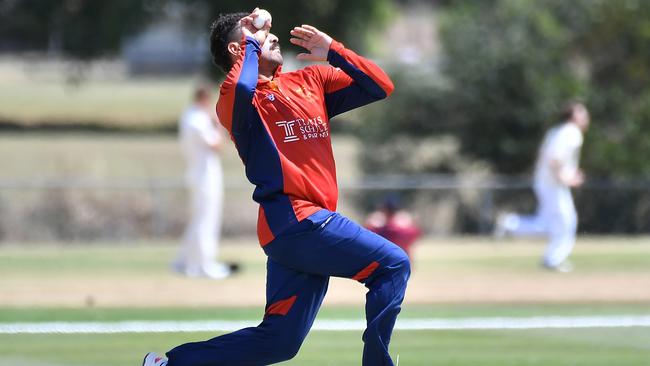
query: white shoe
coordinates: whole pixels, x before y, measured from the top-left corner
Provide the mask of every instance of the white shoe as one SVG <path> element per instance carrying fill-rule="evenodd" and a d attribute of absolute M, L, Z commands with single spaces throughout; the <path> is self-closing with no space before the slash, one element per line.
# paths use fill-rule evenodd
<path fill-rule="evenodd" d="M 224 263 L 216 262 L 205 265 L 201 267 L 187 267 L 184 265 L 174 262 L 171 266 L 172 271 L 190 278 L 206 278 L 218 280 L 225 279 L 239 271 L 239 265 L 232 263 Z"/>
<path fill-rule="evenodd" d="M 555 266 L 548 265 L 548 264 L 544 262 L 543 265 L 546 269 L 557 272 L 562 273 L 569 273 L 573 271 L 574 270 L 574 266 L 573 265 L 569 260 L 565 260 L 565 261 Z"/>
<path fill-rule="evenodd" d="M 207 278 L 214 279 L 218 280 L 227 278 L 231 276 L 232 272 L 229 266 L 225 264 L 221 263 L 212 263 L 214 264 L 206 265 L 202 270 L 202 276 Z"/>
<path fill-rule="evenodd" d="M 574 270 L 574 266 L 571 261 L 566 260 L 565 261 L 558 265 L 556 268 L 557 271 L 563 273 L 568 273 L 573 271 Z"/>
<path fill-rule="evenodd" d="M 150 352 L 146 354 L 142 364 L 142 366 L 166 366 L 168 361 L 166 358 L 158 356 L 155 352 Z"/>

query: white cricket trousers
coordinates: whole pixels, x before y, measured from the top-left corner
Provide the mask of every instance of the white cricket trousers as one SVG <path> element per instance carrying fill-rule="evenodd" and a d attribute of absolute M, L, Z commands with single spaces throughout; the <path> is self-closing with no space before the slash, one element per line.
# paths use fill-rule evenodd
<path fill-rule="evenodd" d="M 544 235 L 548 237 L 548 244 L 543 258 L 544 264 L 550 267 L 556 267 L 568 258 L 575 244 L 577 225 L 577 214 L 569 187 L 551 187 L 537 184 L 534 189 L 538 202 L 538 208 L 535 215 L 523 215 L 511 214 L 506 220 L 506 229 L 515 236 Z"/>
<path fill-rule="evenodd" d="M 186 274 L 193 276 L 200 276 L 211 270 L 215 265 L 219 247 L 219 240 L 221 232 L 223 196 L 223 189 L 220 181 L 213 186 L 203 185 L 189 187 L 190 201 L 190 220 L 184 234 L 183 242 L 180 248 L 175 264 L 184 270 Z"/>

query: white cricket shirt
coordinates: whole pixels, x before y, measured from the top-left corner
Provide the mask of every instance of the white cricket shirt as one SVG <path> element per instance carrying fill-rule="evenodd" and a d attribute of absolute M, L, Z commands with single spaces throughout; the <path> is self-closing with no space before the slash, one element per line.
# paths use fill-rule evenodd
<path fill-rule="evenodd" d="M 221 177 L 221 167 L 218 155 L 210 146 L 220 142 L 222 137 L 207 112 L 196 106 L 191 106 L 185 110 L 180 119 L 179 124 L 179 137 L 183 153 L 186 159 L 187 164 L 186 177 L 186 184 L 194 186 L 203 186 L 217 184 Z"/>
<path fill-rule="evenodd" d="M 535 174 L 535 184 L 548 187 L 567 187 L 559 181 L 553 172 L 551 163 L 554 159 L 559 162 L 562 168 L 561 173 L 564 176 L 569 176 L 575 174 L 579 167 L 580 152 L 583 142 L 583 136 L 582 131 L 573 123 L 567 122 L 549 130 L 546 134 L 540 149 L 536 165 Z"/>

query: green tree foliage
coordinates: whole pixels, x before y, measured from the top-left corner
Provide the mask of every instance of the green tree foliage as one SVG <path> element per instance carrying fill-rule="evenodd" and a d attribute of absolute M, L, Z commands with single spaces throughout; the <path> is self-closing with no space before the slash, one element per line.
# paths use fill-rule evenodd
<path fill-rule="evenodd" d="M 254 0 L 226 1 L 215 1 L 193 0 L 197 4 L 203 3 L 208 9 L 207 13 L 212 20 L 223 13 L 252 11 L 256 7 L 264 8 L 273 15 L 273 25 L 272 32 L 279 37 L 280 42 L 285 49 L 292 49 L 299 53 L 303 51 L 288 42 L 290 36 L 289 32 L 293 27 L 305 24 L 313 25 L 329 34 L 334 38 L 357 50 L 363 49 L 367 43 L 367 36 L 372 32 L 381 28 L 390 15 L 391 0 L 357 0 L 353 1 L 341 0 L 316 0 L 304 1 L 282 0 L 266 1 L 262 2 Z M 221 70 L 215 67 L 210 67 L 210 71 L 214 77 L 221 77 Z M 204 24 L 199 23 L 203 32 L 206 28 Z"/>
<path fill-rule="evenodd" d="M 447 56 L 443 70 L 453 84 L 449 96 L 457 110 L 453 111 L 460 127 L 455 131 L 461 142 L 461 151 L 474 158 L 488 159 L 499 172 L 514 173 L 523 171 L 530 167 L 543 131 L 548 124 L 558 122 L 554 114 L 564 99 L 581 94 L 581 84 L 573 72 L 569 54 L 572 32 L 554 13 L 554 9 L 545 1 L 508 0 L 504 1 L 464 4 L 450 11 L 448 18 L 443 21 L 442 36 Z"/>
<path fill-rule="evenodd" d="M 252 10 L 257 6 L 265 8 L 274 14 L 273 30 L 288 46 L 289 29 L 308 22 L 330 32 L 334 37 L 358 47 L 365 44 L 365 37 L 369 31 L 377 28 L 389 16 L 391 0 L 322 0 L 300 1 L 287 0 L 261 1 L 168 0 L 0 0 L 0 49 L 44 50 L 54 48 L 73 58 L 90 59 L 119 51 L 122 40 L 147 24 L 161 14 L 167 6 L 180 5 L 187 7 L 187 26 L 207 34 L 211 20 L 221 13 Z"/>
<path fill-rule="evenodd" d="M 86 60 L 102 56 L 117 50 L 125 36 L 134 32 L 145 24 L 149 13 L 146 9 L 145 1 L 117 0 L 27 0 L 16 1 L 6 0 L 0 2 L 0 49 L 39 50 L 54 49 L 74 58 Z"/>
<path fill-rule="evenodd" d="M 288 44 L 289 31 L 294 27 L 303 24 L 311 24 L 327 32 L 333 37 L 357 47 L 365 46 L 366 36 L 369 31 L 378 30 L 388 18 L 391 8 L 391 0 L 357 0 L 353 1 L 341 0 L 320 0 L 300 1 L 284 0 L 266 1 L 262 2 L 254 0 L 243 0 L 239 1 L 206 1 L 213 18 L 222 13 L 245 11 L 252 11 L 256 6 L 269 10 L 273 16 L 273 32 Z M 204 0 L 193 0 L 199 2 Z"/>
<path fill-rule="evenodd" d="M 594 115 L 594 127 L 588 136 L 586 150 L 583 155 L 585 163 L 591 174 L 608 178 L 625 177 L 650 177 L 650 163 L 645 157 L 650 155 L 650 71 L 650 2 L 629 0 L 615 1 L 600 0 L 596 8 L 591 10 L 592 18 L 580 31 L 575 46 L 586 65 L 587 83 L 589 88 L 588 101 Z M 592 2 L 583 0 L 586 7 Z"/>
<path fill-rule="evenodd" d="M 414 77 L 396 75 L 397 90 L 391 100 L 372 109 L 360 131 L 369 143 L 391 149 L 400 136 L 408 136 L 412 143 L 401 147 L 403 153 L 395 159 L 377 160 L 381 154 L 370 152 L 363 156 L 372 174 L 383 170 L 392 171 L 405 156 L 414 155 L 403 150 L 418 149 L 418 142 L 431 136 L 450 135 L 458 139 L 462 156 L 488 162 L 496 172 L 511 174 L 530 171 L 544 130 L 559 122 L 557 112 L 566 99 L 583 99 L 592 112 L 593 124 L 587 136 L 583 155 L 584 165 L 591 178 L 650 177 L 650 165 L 644 157 L 650 154 L 650 56 L 650 2 L 639 0 L 481 0 L 447 1 L 438 16 L 441 39 L 445 55 L 438 75 L 429 75 L 436 81 L 430 82 L 421 75 Z M 441 171 L 449 167 L 419 162 L 424 171 Z"/>
<path fill-rule="evenodd" d="M 447 91 L 438 81 L 440 76 L 426 72 L 409 70 L 398 70 L 390 73 L 396 88 L 394 93 L 389 99 L 370 105 L 359 112 L 362 122 L 353 128 L 354 132 L 363 142 L 364 148 L 360 152 L 361 167 L 367 175 L 418 174 L 433 172 L 453 172 L 454 168 L 449 165 L 454 163 L 449 155 L 441 159 L 439 155 L 427 153 L 440 147 L 432 145 L 431 138 L 451 133 L 456 130 L 456 122 L 444 117 L 454 117 L 448 114 Z"/>

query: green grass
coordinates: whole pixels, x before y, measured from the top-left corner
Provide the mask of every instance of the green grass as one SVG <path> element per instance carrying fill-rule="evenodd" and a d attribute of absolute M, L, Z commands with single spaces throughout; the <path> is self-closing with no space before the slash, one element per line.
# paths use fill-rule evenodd
<path fill-rule="evenodd" d="M 17 243 L 0 246 L 0 323 L 15 322 L 161 320 L 256 320 L 262 316 L 262 305 L 230 306 L 184 306 L 149 303 L 134 306 L 83 306 L 48 306 L 48 286 L 66 285 L 60 290 L 83 296 L 86 290 L 73 289 L 79 283 L 106 286 L 115 291 L 134 286 L 143 293 L 156 293 L 158 286 L 175 286 L 179 291 L 188 286 L 196 288 L 193 299 L 200 300 L 214 292 L 231 290 L 228 296 L 235 296 L 256 283 L 264 284 L 264 256 L 257 245 L 228 241 L 223 248 L 224 258 L 244 261 L 245 272 L 241 277 L 219 282 L 180 279 L 167 272 L 167 266 L 176 249 L 175 243 L 133 243 L 129 245 L 104 244 L 59 246 Z M 400 365 L 451 366 L 558 366 L 646 366 L 650 357 L 650 328 L 593 328 L 585 329 L 395 331 L 391 348 L 392 355 L 400 354 Z M 474 281 L 496 277 L 501 281 L 485 283 L 491 286 L 503 286 L 511 279 L 529 278 L 528 286 L 541 285 L 537 281 L 553 279 L 544 286 L 559 286 L 568 282 L 602 276 L 630 276 L 638 286 L 646 282 L 650 251 L 646 239 L 613 238 L 581 239 L 573 257 L 579 271 L 567 276 L 545 273 L 536 266 L 541 245 L 517 242 L 494 247 L 478 237 L 431 241 L 418 249 L 413 280 L 421 286 L 418 290 L 433 293 L 444 290 L 427 284 L 441 277 L 471 274 Z M 90 366 L 139 365 L 142 355 L 151 350 L 163 352 L 179 344 L 211 338 L 215 333 L 165 333 L 161 334 L 100 334 L 0 335 L 0 366 Z M 439 318 L 620 315 L 649 315 L 650 307 L 644 302 L 567 303 L 560 300 L 547 303 L 515 303 L 405 304 L 401 318 Z M 362 347 L 361 332 L 338 332 L 316 331 L 310 334 L 297 358 L 284 364 L 298 366 L 359 365 Z M 357 304 L 335 306 L 326 304 L 319 314 L 319 319 L 359 319 L 363 318 L 362 289 L 359 285 Z M 12 299 L 5 296 L 4 289 L 23 296 L 22 286 L 26 289 L 39 289 L 33 303 L 10 306 Z M 335 295 L 341 284 L 333 283 L 330 295 Z"/>
<path fill-rule="evenodd" d="M 646 365 L 650 355 L 650 329 L 629 328 L 625 329 L 606 329 L 499 331 L 399 331 L 394 334 L 391 350 L 393 355 L 400 354 L 400 364 L 411 366 L 432 366 L 436 365 L 457 366 L 524 366 L 528 365 L 553 366 L 599 366 L 623 366 Z M 182 334 L 68 335 L 0 335 L 0 366 L 50 365 L 93 366 L 138 365 L 143 354 L 153 349 L 162 352 L 182 343 L 207 339 L 215 335 L 206 333 L 186 333 Z M 359 365 L 361 352 L 361 332 L 322 332 L 310 333 L 298 357 L 285 365 L 329 365 L 334 366 Z"/>
<path fill-rule="evenodd" d="M 60 71 L 49 73 L 22 73 L 23 69 L 15 64 L 1 62 L 0 82 L 3 86 L 0 90 L 0 98 L 3 102 L 0 118 L 18 122 L 25 125 L 39 123 L 64 125 L 71 122 L 99 124 L 109 126 L 151 127 L 174 123 L 180 111 L 191 99 L 193 87 L 199 83 L 194 78 L 159 79 L 129 79 L 121 75 L 90 77 L 78 84 L 68 83 Z"/>
<path fill-rule="evenodd" d="M 543 366 L 612 365 L 645 365 L 650 355 L 650 328 L 595 328 L 583 329 L 440 331 L 395 331 L 391 348 L 393 355 L 400 354 L 400 364 L 425 366 L 444 365 L 468 366 L 481 365 Z M 162 352 L 182 343 L 207 339 L 216 335 L 208 333 L 166 333 L 162 334 L 79 335 L 0 335 L 0 365 L 23 366 L 50 365 L 90 366 L 137 365 L 143 354 L 151 350 Z M 2 308 L 0 312 L 0 322 L 13 321 L 92 321 L 145 320 L 254 319 L 259 313 L 259 309 L 245 308 L 89 309 L 20 309 Z M 569 315 L 600 315 L 622 313 L 647 313 L 647 306 L 630 304 L 570 305 L 445 305 L 405 307 L 402 317 L 435 317 Z M 310 334 L 298 356 L 285 365 L 358 365 L 361 352 L 361 332 L 337 332 L 315 331 Z M 359 318 L 360 308 L 323 308 L 319 318 Z"/>
<path fill-rule="evenodd" d="M 143 274 L 156 275 L 175 254 L 176 242 L 131 242 L 122 244 L 108 243 L 86 243 L 80 242 L 64 246 L 10 243 L 0 246 L 0 276 L 9 277 L 36 275 L 123 274 Z M 422 242 L 416 258 L 416 271 L 429 272 L 463 271 L 463 272 L 528 274 L 541 272 L 537 263 L 544 245 L 527 242 L 510 243 L 498 246 L 489 246 L 490 240 L 468 237 L 460 245 L 446 244 L 447 240 L 430 240 Z M 581 238 L 571 258 L 578 268 L 576 275 L 595 273 L 610 273 L 627 272 L 644 274 L 650 272 L 650 247 L 646 238 L 630 242 L 626 238 L 602 237 L 598 238 Z M 253 237 L 247 239 L 225 240 L 223 254 L 226 260 L 243 261 L 248 271 L 264 272 L 266 259 Z"/>
<path fill-rule="evenodd" d="M 234 304 L 259 305 L 263 302 L 266 257 L 253 238 L 236 240 L 225 240 L 221 250 L 222 259 L 241 263 L 244 270 L 241 275 L 226 281 L 191 280 L 174 275 L 167 269 L 177 250 L 177 242 L 107 243 L 77 243 L 66 246 L 9 243 L 0 247 L 0 286 L 6 295 L 0 298 L 0 306 L 54 307 L 61 306 L 129 307 L 230 306 Z M 644 238 L 632 243 L 625 238 L 581 238 L 572 257 L 577 270 L 569 274 L 551 273 L 540 268 L 538 260 L 544 244 L 533 242 L 504 243 L 500 246 L 491 246 L 489 239 L 465 238 L 460 242 L 444 240 L 428 240 L 417 247 L 407 304 L 438 303 L 442 302 L 503 303 L 531 304 L 538 300 L 549 304 L 570 302 L 588 305 L 588 301 L 602 302 L 647 303 L 650 299 L 648 291 L 650 260 L 650 247 Z M 327 299 L 337 304 L 361 304 L 365 290 L 360 284 L 334 278 Z M 155 302 L 150 299 L 153 294 L 159 295 Z M 237 292 L 241 287 L 249 291 Z"/>
<path fill-rule="evenodd" d="M 157 321 L 172 320 L 256 320 L 262 316 L 262 306 L 242 306 L 240 307 L 184 307 L 138 308 L 123 307 L 117 308 L 95 307 L 79 308 L 34 307 L 0 307 L 0 322 L 40 322 L 63 321 L 79 322 L 86 321 L 114 321 L 147 320 Z M 633 303 L 613 303 L 585 304 L 433 304 L 429 305 L 417 304 L 405 305 L 400 316 L 404 319 L 425 318 L 443 318 L 447 319 L 477 317 L 512 317 L 551 316 L 577 316 L 628 315 L 648 315 L 650 311 L 647 304 Z M 364 315 L 362 306 L 323 306 L 318 315 L 318 319 L 362 319 Z"/>
<path fill-rule="evenodd" d="M 134 182 L 150 179 L 182 179 L 184 165 L 179 145 L 175 136 L 162 136 L 158 135 L 146 136 L 75 134 L 10 134 L 0 134 L 0 154 L 7 158 L 2 161 L 3 171 L 0 172 L 0 178 L 12 180 L 76 179 L 94 180 L 107 183 L 123 180 Z M 232 154 L 225 155 L 226 168 L 235 170 L 241 165 Z"/>
<path fill-rule="evenodd" d="M 648 273 L 650 262 L 650 251 L 643 247 L 640 247 L 635 250 L 628 250 L 631 248 L 625 248 L 622 253 L 613 251 L 600 253 L 591 253 L 587 251 L 576 250 L 574 255 L 571 256 L 571 261 L 575 263 L 579 263 L 580 269 L 580 273 L 597 273 L 603 270 L 605 264 L 608 271 L 618 271 Z M 450 259 L 446 261 L 446 265 L 456 268 L 483 269 L 489 271 L 496 271 L 505 272 L 520 271 L 525 272 L 534 270 L 539 261 L 538 256 L 523 256 L 509 259 L 508 261 L 504 261 L 502 255 L 489 258 L 466 258 Z"/>
<path fill-rule="evenodd" d="M 620 365 L 625 366 L 646 365 L 650 355 L 650 328 L 594 328 L 584 329 L 492 330 L 452 331 L 395 331 L 391 348 L 392 355 L 400 354 L 400 364 L 428 366 L 443 365 L 466 366 L 484 365 L 541 366 L 605 366 Z M 143 354 L 152 350 L 163 352 L 179 344 L 212 338 L 217 334 L 205 333 L 166 333 L 162 334 L 18 335 L 0 335 L 0 366 L 95 366 L 138 365 Z M 0 322 L 15 321 L 95 321 L 146 320 L 253 319 L 259 315 L 259 308 L 239 308 L 93 309 L 0 309 Z M 564 315 L 593 315 L 647 313 L 647 306 L 630 304 L 573 304 L 551 305 L 443 305 L 405 307 L 402 317 L 438 317 Z M 359 365 L 362 346 L 361 332 L 340 332 L 314 331 L 309 335 L 297 357 L 285 365 Z M 360 308 L 325 307 L 318 318 L 357 318 L 361 315 Z"/>
<path fill-rule="evenodd" d="M 30 278 L 34 276 L 53 276 L 66 278 L 84 276 L 96 277 L 115 276 L 141 276 L 154 277 L 167 272 L 168 263 L 177 251 L 176 242 L 160 242 L 155 247 L 148 242 L 130 242 L 125 244 L 96 243 L 92 244 L 76 243 L 66 247 L 58 246 L 50 246 L 10 244 L 0 248 L 0 280 L 10 278 Z M 239 240 L 228 240 L 222 249 L 222 259 L 243 262 L 247 273 L 256 275 L 265 271 L 265 258 L 261 249 L 255 243 L 255 238 L 243 241 Z"/>
<path fill-rule="evenodd" d="M 544 239 L 507 239 L 496 241 L 481 237 L 469 237 L 460 239 L 443 240 L 448 244 L 457 244 L 458 248 L 452 251 L 433 249 L 432 253 L 424 258 L 419 258 L 425 270 L 445 270 L 484 271 L 494 273 L 513 273 L 528 274 L 539 272 L 539 263 L 541 254 L 545 247 Z M 647 237 L 639 236 L 635 237 L 613 236 L 579 236 L 575 249 L 571 255 L 570 260 L 578 266 L 580 274 L 596 274 L 605 272 L 646 273 L 650 272 L 650 241 Z"/>

